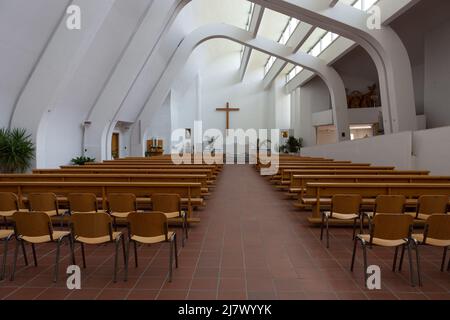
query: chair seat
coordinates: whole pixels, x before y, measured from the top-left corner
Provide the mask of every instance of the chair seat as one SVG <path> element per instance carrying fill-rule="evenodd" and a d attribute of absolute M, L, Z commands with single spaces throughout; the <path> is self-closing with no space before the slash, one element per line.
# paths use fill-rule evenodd
<path fill-rule="evenodd" d="M 353 220 L 359 217 L 359 215 L 355 214 L 343 214 L 334 212 L 333 211 L 332 216 L 331 213 L 332 212 L 326 211 L 323 213 L 328 217 L 330 217 L 331 214 L 331 217 L 335 219 L 344 220 Z"/>
<path fill-rule="evenodd" d="M 180 218 L 179 217 L 181 216 L 182 218 L 185 214 L 184 211 L 181 211 L 181 213 L 177 211 L 176 212 L 164 213 L 168 219 Z"/>
<path fill-rule="evenodd" d="M 105 236 L 92 238 L 78 236 L 75 240 L 82 243 L 89 244 L 101 244 L 106 243 L 111 241 L 111 239 L 109 235 Z M 120 232 L 113 232 L 112 236 L 113 240 L 115 240 L 119 237 L 120 237 L 122 233 Z"/>
<path fill-rule="evenodd" d="M 132 212 L 111 212 L 111 214 L 110 212 L 111 216 L 118 218 L 124 218 L 128 217 L 128 215 Z"/>
<path fill-rule="evenodd" d="M 165 235 L 162 235 L 154 237 L 145 237 L 134 235 L 131 238 L 131 240 L 141 243 L 148 244 L 152 244 L 157 243 L 164 242 L 167 240 L 166 239 Z M 175 234 L 175 232 L 169 231 L 167 235 L 167 239 L 171 239 Z"/>
<path fill-rule="evenodd" d="M 385 247 L 395 247 L 403 245 L 408 242 L 405 239 L 391 240 L 377 238 L 373 238 L 372 240 L 372 244 Z M 366 234 L 362 235 L 358 235 L 359 238 L 365 240 L 363 241 L 369 242 L 370 240 L 370 235 Z"/>
<path fill-rule="evenodd" d="M 0 229 L 0 239 L 5 239 L 14 234 L 14 230 L 4 229 Z"/>
<path fill-rule="evenodd" d="M 52 211 L 44 211 L 44 214 L 45 212 L 48 216 L 53 217 L 58 215 L 58 211 L 54 210 L 50 210 Z"/>
<path fill-rule="evenodd" d="M 430 246 L 445 247 L 450 246 L 450 239 L 448 240 L 435 239 L 427 237 L 425 243 L 423 242 L 424 238 L 424 235 L 422 234 L 414 234 L 413 233 L 412 238 L 418 241 L 419 243 L 423 244 L 432 245 Z"/>
<path fill-rule="evenodd" d="M 417 213 L 415 212 L 408 212 L 405 214 L 407 214 L 415 218 L 415 219 L 422 220 L 427 220 L 430 216 L 431 215 L 423 214 L 419 213 L 418 216 Z M 416 214 L 417 216 L 416 218 Z"/>
<path fill-rule="evenodd" d="M 30 243 L 37 244 L 42 243 L 51 242 L 51 239 L 49 235 L 44 235 L 46 236 L 31 237 L 27 236 L 23 236 L 20 238 Z M 54 231 L 52 237 L 53 235 L 53 240 L 55 241 L 69 235 L 71 233 L 68 231 Z"/>
<path fill-rule="evenodd" d="M 12 210 L 14 211 L 0 211 L 0 216 L 5 217 L 12 217 L 13 215 L 16 211 L 17 210 Z"/>

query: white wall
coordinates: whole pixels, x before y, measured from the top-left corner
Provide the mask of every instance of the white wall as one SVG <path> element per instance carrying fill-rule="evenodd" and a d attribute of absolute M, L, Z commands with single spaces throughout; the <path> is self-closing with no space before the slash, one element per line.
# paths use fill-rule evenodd
<path fill-rule="evenodd" d="M 450 83 L 450 20 L 443 24 L 443 25 L 428 33 L 425 39 L 425 93 L 424 97 L 425 103 L 425 113 L 427 117 L 427 127 L 437 127 L 450 125 L 450 97 L 449 93 Z"/>
<path fill-rule="evenodd" d="M 431 170 L 434 175 L 450 175 L 450 127 L 441 127 L 443 128 L 429 129 L 430 130 L 417 131 L 413 133 L 413 161 L 414 167 L 418 169 Z"/>
<path fill-rule="evenodd" d="M 411 169 L 411 157 L 412 143 L 411 132 L 403 132 L 397 134 L 381 136 L 358 140 L 342 142 L 342 143 L 329 145 L 308 147 L 301 150 L 302 155 L 309 156 L 332 158 L 338 160 L 350 160 L 354 162 L 369 163 L 382 166 L 396 166 L 397 169 Z"/>
<path fill-rule="evenodd" d="M 216 108 L 223 108 L 229 101 L 231 107 L 240 108 L 240 111 L 230 113 L 230 128 L 239 128 L 246 129 L 253 128 L 257 129 L 269 127 L 271 119 L 267 116 L 270 105 L 268 101 L 268 92 L 263 90 L 263 85 L 262 81 L 263 75 L 262 68 L 247 73 L 244 81 L 240 82 L 239 75 L 240 54 L 238 50 L 237 52 L 220 57 L 204 66 L 200 72 L 202 87 L 201 86 L 202 116 L 204 130 L 210 128 L 225 129 L 226 123 L 225 113 L 216 111 Z M 213 40 L 216 41 L 227 41 L 225 40 Z"/>
<path fill-rule="evenodd" d="M 446 127 L 412 132 L 403 132 L 398 134 L 381 136 L 329 145 L 303 148 L 301 152 L 303 156 L 312 156 L 332 158 L 338 160 L 350 160 L 354 162 L 366 162 L 375 165 L 381 165 L 394 166 L 398 169 L 413 170 L 429 170 L 434 175 L 443 175 L 450 176 L 450 138 L 450 127 Z"/>
<path fill-rule="evenodd" d="M 146 133 L 144 137 L 145 140 L 153 139 L 154 138 L 163 140 L 163 146 L 165 155 L 166 154 L 170 153 L 171 147 L 171 135 L 172 131 L 171 120 L 171 95 L 169 95 L 163 105 L 155 111 L 155 115 L 152 119 Z M 147 144 L 144 142 L 145 146 Z"/>
<path fill-rule="evenodd" d="M 331 104 L 329 91 L 326 85 L 319 77 L 316 77 L 300 88 L 300 102 L 299 106 L 300 110 L 300 135 L 303 139 L 305 146 L 311 146 L 316 144 L 316 136 L 315 127 L 312 126 L 312 114 L 317 112 L 324 111 L 331 109 Z"/>

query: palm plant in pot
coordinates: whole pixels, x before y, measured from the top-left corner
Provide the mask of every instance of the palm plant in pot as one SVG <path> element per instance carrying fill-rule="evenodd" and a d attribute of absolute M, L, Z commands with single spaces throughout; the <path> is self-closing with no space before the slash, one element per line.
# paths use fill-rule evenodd
<path fill-rule="evenodd" d="M 0 172 L 5 173 L 23 173 L 30 168 L 32 160 L 35 158 L 35 149 L 34 144 L 31 139 L 31 135 L 27 134 L 26 130 L 22 128 L 7 129 L 3 128 L 0 131 Z"/>

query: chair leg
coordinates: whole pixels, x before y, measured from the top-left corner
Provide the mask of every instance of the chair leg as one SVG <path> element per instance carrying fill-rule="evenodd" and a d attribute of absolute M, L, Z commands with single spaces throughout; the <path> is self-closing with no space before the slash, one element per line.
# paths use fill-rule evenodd
<path fill-rule="evenodd" d="M 169 241 L 169 282 L 172 282 L 172 275 L 173 257 L 173 239 Z"/>
<path fill-rule="evenodd" d="M 84 245 L 82 242 L 81 245 L 82 256 L 83 264 L 83 268 L 86 268 L 86 263 L 85 250 Z"/>
<path fill-rule="evenodd" d="M 130 242 L 133 240 L 129 239 L 129 241 L 127 243 L 127 248 L 126 252 L 127 252 L 126 256 L 125 265 L 125 270 L 124 281 L 127 281 L 128 275 L 129 258 L 130 252 Z"/>
<path fill-rule="evenodd" d="M 69 243 L 71 254 L 72 264 L 75 265 L 76 265 L 76 262 L 74 248 L 74 240 L 71 234 L 69 236 Z"/>
<path fill-rule="evenodd" d="M 126 249 L 125 238 L 126 237 L 122 236 L 122 243 L 123 255 L 124 267 L 126 263 L 126 255 L 127 257 Z"/>
<path fill-rule="evenodd" d="M 118 232 L 117 231 L 118 229 L 117 226 L 117 221 L 115 216 L 113 216 L 114 231 Z"/>
<path fill-rule="evenodd" d="M 367 256 L 367 252 L 366 245 L 364 241 L 361 241 L 363 252 L 364 268 L 364 272 L 365 286 L 367 286 Z"/>
<path fill-rule="evenodd" d="M 32 250 L 34 262 L 35 267 L 36 266 L 38 266 L 37 258 L 36 253 L 35 246 L 32 242 L 31 247 L 32 245 Z"/>
<path fill-rule="evenodd" d="M 419 245 L 416 243 L 414 243 L 414 247 L 416 252 L 416 265 L 417 269 L 418 281 L 419 286 L 422 286 L 421 272 L 420 267 L 420 260 L 419 249 Z"/>
<path fill-rule="evenodd" d="M 178 255 L 177 240 L 177 236 L 178 235 L 174 234 L 174 251 L 175 263 L 175 267 L 178 268 Z"/>
<path fill-rule="evenodd" d="M 396 270 L 397 265 L 398 251 L 399 247 L 396 247 L 395 250 L 394 258 L 393 263 L 392 271 L 395 272 Z"/>
<path fill-rule="evenodd" d="M 441 272 L 443 272 L 445 267 L 447 253 L 448 247 L 444 247 L 443 252 L 443 256 L 441 266 Z"/>
<path fill-rule="evenodd" d="M 325 216 L 323 212 L 322 214 L 321 229 L 320 239 L 322 242 L 323 238 L 323 233 L 325 221 L 324 222 Z"/>
<path fill-rule="evenodd" d="M 182 243 L 182 247 L 186 246 L 185 245 L 185 239 L 186 227 L 186 223 L 185 218 L 183 215 L 182 230 L 182 235 L 181 239 Z"/>
<path fill-rule="evenodd" d="M 17 259 L 18 255 L 19 245 L 22 245 L 18 242 L 22 242 L 21 240 L 17 239 L 16 240 L 16 245 L 14 254 L 13 267 L 10 279 L 10 281 L 13 281 L 14 279 L 17 262 Z M 23 246 L 23 243 L 22 244 Z"/>
<path fill-rule="evenodd" d="M 353 225 L 353 231 L 352 240 L 354 240 L 356 235 L 356 224 L 357 220 L 355 217 Z"/>
<path fill-rule="evenodd" d="M 114 273 L 113 282 L 115 283 L 117 282 L 117 278 L 118 260 L 118 254 L 119 250 L 120 238 L 115 240 L 115 250 L 114 267 Z"/>
<path fill-rule="evenodd" d="M 63 239 L 58 239 L 57 243 L 56 254 L 55 266 L 54 273 L 54 280 L 52 280 L 56 283 L 58 279 L 59 268 L 60 252 L 60 247 L 62 240 Z"/>
<path fill-rule="evenodd" d="M 138 266 L 138 261 L 137 246 L 137 242 L 135 241 L 133 241 L 134 245 L 134 250 L 135 264 L 136 269 Z"/>
<path fill-rule="evenodd" d="M 403 245 L 402 248 L 402 250 L 400 258 L 399 269 L 398 269 L 400 273 L 402 270 L 403 263 L 405 250 L 405 245 Z"/>
<path fill-rule="evenodd" d="M 408 255 L 410 276 L 411 285 L 414 287 L 415 287 L 413 269 L 412 255 L 411 250 L 411 244 L 409 243 L 405 245 L 407 245 Z"/>
<path fill-rule="evenodd" d="M 355 238 L 354 243 L 354 245 L 352 257 L 351 266 L 350 270 L 353 272 L 355 259 L 356 252 L 357 246 L 358 238 Z"/>
<path fill-rule="evenodd" d="M 11 237 L 9 237 L 3 240 L 5 241 L 4 245 L 3 258 L 2 264 L 2 268 L 0 274 L 0 280 L 3 280 L 5 275 L 6 265 L 7 257 L 8 243 Z"/>
<path fill-rule="evenodd" d="M 326 221 L 326 234 L 327 248 L 329 248 L 329 218 L 327 215 L 325 219 Z"/>
<path fill-rule="evenodd" d="M 20 246 L 21 244 L 24 259 L 25 265 L 28 266 L 28 261 L 25 245 L 23 241 L 20 241 Z"/>

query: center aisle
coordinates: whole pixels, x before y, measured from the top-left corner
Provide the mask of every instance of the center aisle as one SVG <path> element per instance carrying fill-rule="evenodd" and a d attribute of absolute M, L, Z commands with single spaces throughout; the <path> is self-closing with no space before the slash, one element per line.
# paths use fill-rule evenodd
<path fill-rule="evenodd" d="M 345 258 L 339 261 L 329 254 L 319 241 L 317 229 L 313 229 L 306 223 L 306 216 L 291 206 L 291 202 L 284 199 L 282 192 L 276 192 L 272 186 L 249 165 L 226 165 L 220 176 L 212 197 L 207 200 L 207 207 L 200 211 L 201 223 L 192 230 L 187 245 L 180 254 L 180 266 L 188 267 L 175 272 L 177 279 L 192 274 L 193 278 L 189 286 L 187 298 L 224 299 L 302 299 L 327 298 L 331 299 L 365 297 L 360 288 L 350 276 L 347 267 L 350 254 L 351 243 L 347 242 L 345 248 L 340 249 L 344 253 Z M 165 298 L 177 292 L 162 292 L 157 298 Z M 348 239 L 348 230 L 338 230 L 337 235 L 341 234 Z M 182 298 L 185 293 L 180 291 L 177 298 Z M 174 289 L 180 281 L 175 280 L 173 285 Z M 336 289 L 342 290 L 342 294 L 336 293 Z M 334 249 L 339 250 L 335 244 Z"/>

